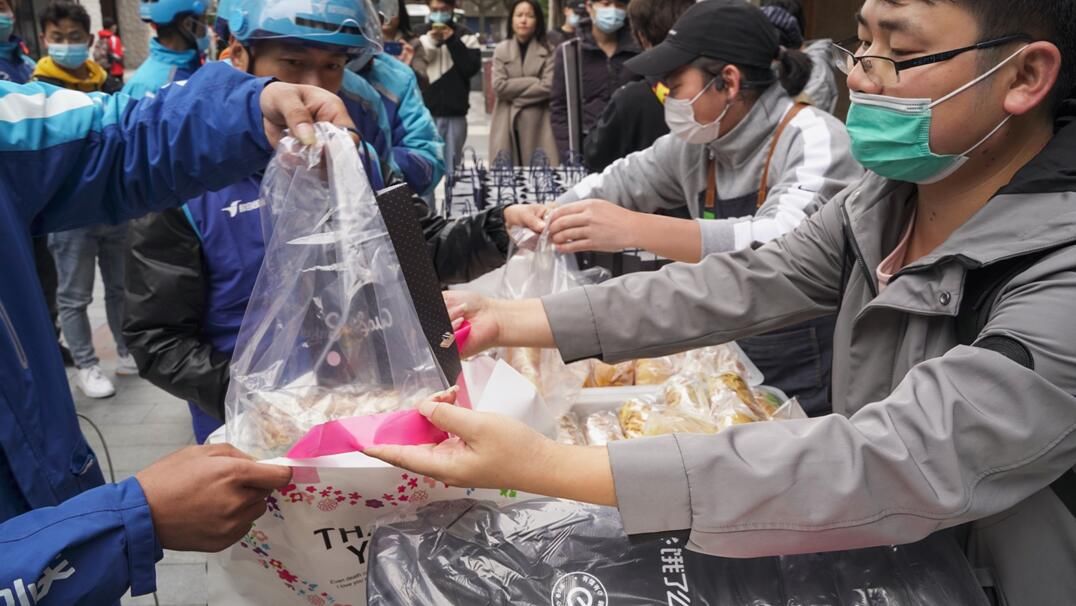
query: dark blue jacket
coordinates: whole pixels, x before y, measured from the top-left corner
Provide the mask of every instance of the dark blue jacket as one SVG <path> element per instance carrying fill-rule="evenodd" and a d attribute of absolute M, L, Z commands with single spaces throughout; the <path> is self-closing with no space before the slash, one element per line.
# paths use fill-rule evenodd
<path fill-rule="evenodd" d="M 18 84 L 23 84 L 29 81 L 35 67 L 35 62 L 22 52 L 21 41 L 17 38 L 13 37 L 7 42 L 0 44 L 0 81 L 12 82 Z"/>
<path fill-rule="evenodd" d="M 46 595 L 52 604 L 105 604 L 116 601 L 130 587 L 136 596 L 155 590 L 155 562 L 162 556 L 144 494 L 136 479 L 104 486 L 99 464 L 81 434 L 52 325 L 37 281 L 30 236 L 99 223 L 119 223 L 152 211 L 175 206 L 202 192 L 222 188 L 266 166 L 270 150 L 264 135 L 258 96 L 266 83 L 223 65 L 204 68 L 185 86 L 167 86 L 156 98 L 133 104 L 127 95 L 87 95 L 38 83 L 20 86 L 0 82 L 0 204 L 0 258 L 4 258 L 4 277 L 0 284 L 0 472 L 0 603 L 38 604 Z M 237 108 L 223 113 L 221 106 Z"/>

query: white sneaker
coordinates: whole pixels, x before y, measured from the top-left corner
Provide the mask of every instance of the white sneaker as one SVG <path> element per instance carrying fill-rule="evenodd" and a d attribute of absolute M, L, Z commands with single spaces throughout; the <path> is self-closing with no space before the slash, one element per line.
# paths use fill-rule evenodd
<path fill-rule="evenodd" d="M 111 381 L 106 378 L 97 364 L 91 367 L 78 370 L 77 379 L 78 386 L 87 397 L 97 399 L 110 397 L 115 394 L 115 389 Z"/>
<path fill-rule="evenodd" d="M 115 374 L 119 376 L 133 376 L 138 375 L 139 371 L 133 356 L 129 354 L 118 358 Z"/>

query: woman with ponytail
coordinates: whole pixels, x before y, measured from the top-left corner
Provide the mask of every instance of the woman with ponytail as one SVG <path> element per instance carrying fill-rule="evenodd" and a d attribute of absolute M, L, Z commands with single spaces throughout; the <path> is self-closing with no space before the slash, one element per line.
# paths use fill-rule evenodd
<path fill-rule="evenodd" d="M 830 50 L 833 41 L 827 39 L 815 40 L 808 44 L 804 40 L 802 7 L 799 0 L 764 0 L 762 11 L 777 30 L 782 51 L 780 59 L 783 70 L 791 80 L 802 76 L 804 80 L 797 93 L 790 93 L 799 101 L 808 103 L 832 114 L 835 110 L 839 99 L 839 90 L 835 73 L 832 68 Z M 791 87 L 786 85 L 786 91 Z"/>

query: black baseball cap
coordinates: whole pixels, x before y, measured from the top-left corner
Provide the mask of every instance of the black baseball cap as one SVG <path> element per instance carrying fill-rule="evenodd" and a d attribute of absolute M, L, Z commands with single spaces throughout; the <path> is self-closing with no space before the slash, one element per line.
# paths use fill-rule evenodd
<path fill-rule="evenodd" d="M 780 52 L 778 33 L 762 11 L 744 0 L 702 0 L 687 10 L 678 20 L 663 42 L 627 61 L 625 65 L 634 72 L 645 77 L 663 77 L 700 57 L 706 57 L 745 67 L 769 68 Z"/>

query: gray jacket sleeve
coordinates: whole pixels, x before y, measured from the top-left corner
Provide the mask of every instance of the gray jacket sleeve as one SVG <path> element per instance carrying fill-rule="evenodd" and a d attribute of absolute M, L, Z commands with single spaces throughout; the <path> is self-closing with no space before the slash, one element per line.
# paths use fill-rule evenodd
<path fill-rule="evenodd" d="M 557 199 L 558 205 L 591 198 L 603 199 L 633 211 L 652 213 L 658 210 L 684 207 L 688 203 L 685 199 L 684 188 L 677 170 L 684 162 L 690 161 L 681 142 L 672 135 L 665 135 L 657 140 L 652 147 L 631 154 L 613 163 L 601 173 L 590 175 Z"/>
<path fill-rule="evenodd" d="M 851 155 L 849 138 L 843 125 L 833 117 L 817 109 L 805 108 L 793 119 L 777 144 L 770 167 L 766 200 L 754 216 L 721 220 L 700 220 L 704 255 L 748 248 L 755 244 L 768 242 L 793 230 L 823 204 L 863 175 L 863 170 Z"/>
<path fill-rule="evenodd" d="M 735 426 L 716 435 L 682 435 L 610 444 L 609 450 L 621 513 L 628 533 L 690 528 L 695 549 L 724 556 L 747 557 L 914 542 L 936 531 L 1000 513 L 1046 488 L 1076 461 L 1076 324 L 1071 321 L 1071 302 L 1076 296 L 1076 274 L 1072 253 L 1062 251 L 1014 280 L 1000 299 L 983 334 L 1006 334 L 1028 347 L 1035 361 L 1032 371 L 991 350 L 962 346 L 915 366 L 888 397 L 860 408 L 855 415 Z M 677 322 L 691 325 L 696 333 L 706 333 L 705 316 L 715 325 L 759 326 L 776 314 L 765 298 L 794 290 L 769 286 L 795 281 L 788 265 L 772 255 L 752 257 L 716 255 L 694 270 L 715 279 L 713 285 L 732 284 L 731 291 L 711 298 L 741 302 L 716 305 L 696 300 L 693 295 L 676 295 Z M 698 282 L 675 287 L 656 276 L 651 282 L 679 292 L 700 287 Z M 627 326 L 633 324 L 631 306 L 619 306 L 617 314 Z M 822 257 L 804 248 L 801 238 L 793 237 L 796 253 Z M 643 321 L 638 332 L 648 334 L 654 323 Z M 817 220 L 804 225 L 817 234 Z M 730 270 L 734 263 L 754 270 Z M 590 289 L 590 298 L 608 301 Z M 826 220 L 828 205 L 816 217 Z M 609 290 L 625 289 L 622 281 Z"/>
<path fill-rule="evenodd" d="M 609 361 L 655 357 L 699 347 L 727 342 L 832 313 L 837 305 L 843 249 L 839 204 L 828 204 L 791 233 L 760 248 L 707 256 L 698 264 L 672 264 L 657 272 L 628 275 L 599 285 L 571 290 L 542 299 L 558 346 L 566 362 L 597 356 Z"/>

